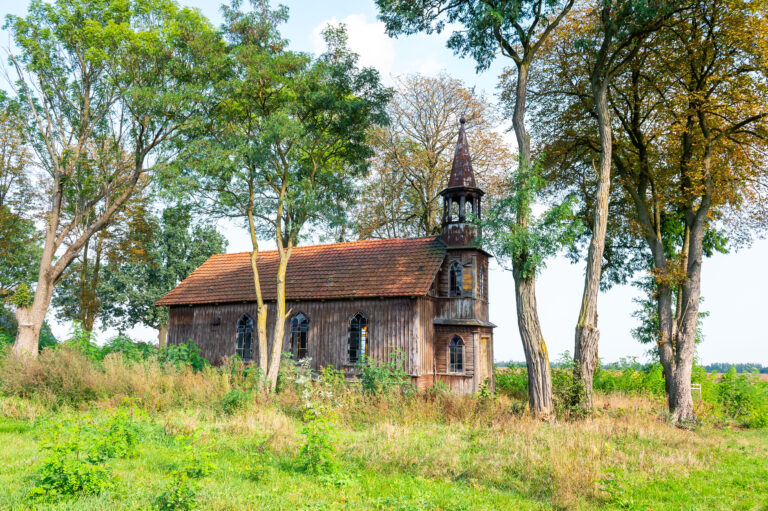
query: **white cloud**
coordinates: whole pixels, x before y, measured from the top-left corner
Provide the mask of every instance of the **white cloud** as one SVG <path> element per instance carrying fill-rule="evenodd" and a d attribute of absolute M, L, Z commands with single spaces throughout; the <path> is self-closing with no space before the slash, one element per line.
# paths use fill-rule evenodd
<path fill-rule="evenodd" d="M 349 48 L 360 56 L 359 65 L 374 67 L 380 71 L 385 76 L 390 74 L 395 61 L 396 55 L 392 39 L 387 36 L 383 22 L 367 22 L 365 14 L 352 14 L 340 21 L 347 26 Z M 322 21 L 313 31 L 313 44 L 315 53 L 321 53 L 326 50 L 321 32 L 329 24 L 337 25 L 341 22 L 335 17 Z"/>

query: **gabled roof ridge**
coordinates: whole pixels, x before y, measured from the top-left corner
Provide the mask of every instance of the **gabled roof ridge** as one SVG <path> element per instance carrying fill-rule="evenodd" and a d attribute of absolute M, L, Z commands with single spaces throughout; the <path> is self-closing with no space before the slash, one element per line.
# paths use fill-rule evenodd
<path fill-rule="evenodd" d="M 363 243 L 369 243 L 393 241 L 414 241 L 432 239 L 439 239 L 440 235 L 434 235 L 432 236 L 424 236 L 404 238 L 391 238 L 373 239 L 375 238 L 338 242 L 321 243 L 310 245 L 298 245 L 293 248 L 294 252 L 298 249 L 318 248 L 332 246 L 349 245 Z M 238 252 L 231 252 L 214 254 L 210 257 L 217 257 L 249 254 L 253 251 L 240 251 Z M 275 249 L 270 250 L 259 250 L 259 255 L 279 252 Z"/>

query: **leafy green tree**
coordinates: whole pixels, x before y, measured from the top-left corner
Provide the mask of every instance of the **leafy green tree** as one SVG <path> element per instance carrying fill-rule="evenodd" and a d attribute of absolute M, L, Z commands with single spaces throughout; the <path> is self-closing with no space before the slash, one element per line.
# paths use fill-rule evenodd
<path fill-rule="evenodd" d="M 251 263 L 257 306 L 257 344 L 259 365 L 273 388 L 276 383 L 285 325 L 285 278 L 287 265 L 293 249 L 300 242 L 302 230 L 309 224 L 321 224 L 354 199 L 353 180 L 366 170 L 371 152 L 365 136 L 369 128 L 386 120 L 385 107 L 392 93 L 381 86 L 377 70 L 357 67 L 357 56 L 346 48 L 346 31 L 342 28 L 328 28 L 323 32 L 328 50 L 316 60 L 305 54 L 289 51 L 277 28 L 288 16 L 286 7 L 271 10 L 268 2 L 253 2 L 253 10 L 246 13 L 236 1 L 222 8 L 225 22 L 222 29 L 227 46 L 227 58 L 207 120 L 189 133 L 190 158 L 185 161 L 184 170 L 194 176 L 197 186 L 196 195 L 204 197 L 208 208 L 218 215 L 246 220 L 252 243 Z M 262 297 L 262 285 L 258 270 L 259 252 L 258 239 L 262 236 L 274 237 L 279 255 L 276 288 L 276 299 L 272 342 L 269 347 L 266 336 L 267 309 Z"/>
<path fill-rule="evenodd" d="M 191 205 L 175 205 L 164 209 L 159 219 L 151 218 L 152 236 L 132 251 L 138 256 L 131 258 L 117 258 L 125 252 L 120 251 L 110 256 L 102 282 L 103 293 L 102 308 L 103 322 L 122 331 L 139 324 L 158 329 L 158 340 L 161 347 L 165 345 L 167 333 L 168 311 L 167 307 L 156 307 L 154 303 L 171 290 L 212 255 L 226 251 L 227 242 L 224 236 L 213 226 L 194 221 Z"/>
<path fill-rule="evenodd" d="M 200 105 L 207 100 L 211 83 L 208 65 L 210 56 L 221 43 L 216 33 L 196 10 L 181 9 L 171 0 L 58 0 L 52 3 L 32 0 L 26 17 L 8 16 L 6 23 L 18 52 L 11 52 L 10 63 L 15 74 L 14 89 L 32 123 L 27 135 L 45 179 L 43 246 L 32 302 L 16 307 L 19 329 L 13 352 L 36 354 L 38 338 L 57 282 L 91 238 L 106 227 L 132 196 L 146 187 L 157 170 L 175 156 L 170 146 L 184 125 L 200 111 Z"/>

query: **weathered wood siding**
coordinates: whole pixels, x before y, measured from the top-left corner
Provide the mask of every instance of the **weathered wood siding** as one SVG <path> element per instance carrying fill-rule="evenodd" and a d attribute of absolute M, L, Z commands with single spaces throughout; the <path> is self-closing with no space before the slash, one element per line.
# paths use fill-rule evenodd
<path fill-rule="evenodd" d="M 405 356 L 405 370 L 411 375 L 418 376 L 422 370 L 422 359 L 419 340 L 423 337 L 417 299 L 407 298 L 379 299 L 287 302 L 286 309 L 291 311 L 286 323 L 282 349 L 287 352 L 290 342 L 290 319 L 300 312 L 309 318 L 308 341 L 308 355 L 312 360 L 312 367 L 318 369 L 330 365 L 338 369 L 353 369 L 347 360 L 349 321 L 356 313 L 361 312 L 368 317 L 368 356 L 378 361 L 387 361 L 394 350 L 400 350 Z M 237 337 L 236 326 L 238 320 L 246 313 L 256 320 L 256 303 L 229 304 L 171 307 L 168 338 L 169 345 L 192 341 L 199 346 L 204 356 L 214 364 L 218 364 L 235 354 Z M 274 303 L 269 303 L 268 308 L 268 340 L 273 332 Z M 258 354 L 254 332 L 254 359 L 258 359 Z M 213 325 L 214 318 L 218 318 L 218 325 Z"/>
<path fill-rule="evenodd" d="M 488 322 L 488 257 L 482 252 L 472 249 L 450 249 L 448 254 L 436 277 L 435 282 L 429 293 L 432 297 L 445 299 L 438 303 L 435 312 L 435 317 L 462 319 L 477 319 Z M 459 262 L 462 266 L 462 297 L 449 297 L 450 275 L 450 268 L 454 262 Z"/>

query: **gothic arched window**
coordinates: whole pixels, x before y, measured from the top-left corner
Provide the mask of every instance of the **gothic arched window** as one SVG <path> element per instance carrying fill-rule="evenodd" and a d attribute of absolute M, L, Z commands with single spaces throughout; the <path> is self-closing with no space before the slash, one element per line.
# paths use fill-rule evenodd
<path fill-rule="evenodd" d="M 368 330 L 368 318 L 361 313 L 358 313 L 350 320 L 348 346 L 348 362 L 355 363 L 367 356 Z"/>
<path fill-rule="evenodd" d="M 299 313 L 291 319 L 291 327 L 290 350 L 295 357 L 297 361 L 307 357 L 308 351 L 307 345 L 308 335 L 308 328 L 309 320 L 303 313 Z"/>
<path fill-rule="evenodd" d="M 450 272 L 450 282 L 449 295 L 452 297 L 456 297 L 461 296 L 462 292 L 462 265 L 458 262 L 454 262 L 451 267 Z"/>
<path fill-rule="evenodd" d="M 253 328 L 253 320 L 249 315 L 245 314 L 240 319 L 237 324 L 237 335 L 236 354 L 244 361 L 251 361 L 253 357 L 252 352 Z"/>
<path fill-rule="evenodd" d="M 449 343 L 449 372 L 454 373 L 459 373 L 463 372 L 463 351 L 464 343 L 460 336 L 454 336 Z"/>

